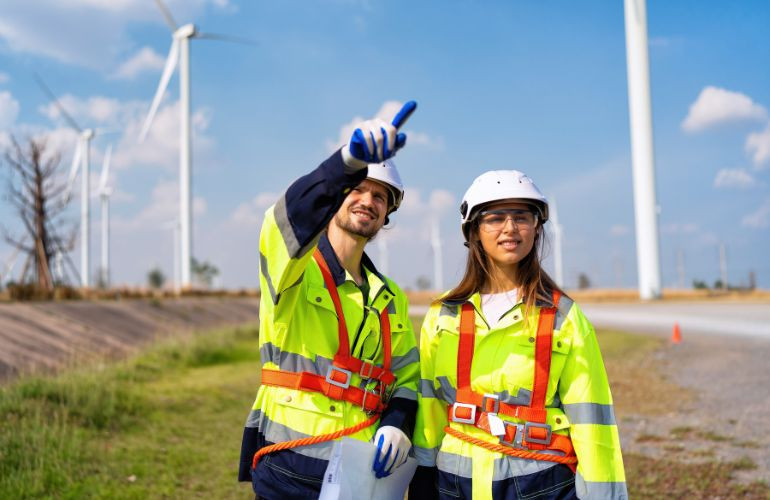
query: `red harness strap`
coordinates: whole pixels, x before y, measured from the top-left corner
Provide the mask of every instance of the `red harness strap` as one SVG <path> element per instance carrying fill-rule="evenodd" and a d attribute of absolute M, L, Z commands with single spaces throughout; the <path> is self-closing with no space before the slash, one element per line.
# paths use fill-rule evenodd
<path fill-rule="evenodd" d="M 333 399 L 347 401 L 360 406 L 364 410 L 371 413 L 381 413 L 386 405 L 383 398 L 387 387 L 395 382 L 395 377 L 390 368 L 392 359 L 391 346 L 391 334 L 389 318 L 386 308 L 380 315 L 381 334 L 383 341 L 384 356 L 383 367 L 379 367 L 373 364 L 354 357 L 350 353 L 349 339 L 340 298 L 333 277 L 320 251 L 316 249 L 313 256 L 320 268 L 324 281 L 332 299 L 338 319 L 338 348 L 331 367 L 325 376 L 308 372 L 293 372 L 278 370 L 262 369 L 262 385 L 277 386 L 308 391 L 319 392 Z M 379 384 L 376 391 L 363 389 L 350 385 L 353 373 L 359 374 L 362 378 L 378 380 Z"/>
<path fill-rule="evenodd" d="M 360 406 L 366 412 L 371 414 L 370 418 L 356 425 L 331 433 L 278 443 L 264 447 L 257 451 L 253 457 L 252 468 L 256 468 L 261 457 L 273 452 L 330 441 L 353 434 L 374 424 L 379 420 L 379 415 L 387 405 L 385 398 L 388 387 L 395 382 L 395 376 L 390 370 L 392 358 L 391 345 L 391 331 L 387 309 L 383 310 L 380 316 L 381 333 L 383 341 L 384 359 L 382 368 L 354 357 L 350 353 L 349 339 L 340 298 L 333 277 L 320 251 L 316 249 L 313 256 L 320 268 L 326 286 L 332 299 L 338 319 L 338 331 L 339 345 L 332 364 L 326 376 L 305 372 L 298 373 L 279 370 L 262 369 L 262 384 L 315 392 L 319 392 L 333 399 L 347 401 Z M 378 381 L 378 388 L 375 392 L 350 385 L 353 371 L 365 379 L 373 379 Z"/>
<path fill-rule="evenodd" d="M 558 304 L 561 294 L 555 291 L 553 295 L 554 308 L 541 308 L 535 341 L 534 378 L 530 406 L 513 405 L 499 401 L 499 396 L 495 394 L 480 395 L 470 388 L 471 371 L 475 340 L 475 310 L 473 305 L 467 302 L 462 305 L 457 360 L 457 388 L 456 403 L 448 408 L 450 421 L 472 425 L 493 435 L 489 420 L 490 416 L 501 414 L 525 420 L 523 424 L 503 421 L 504 434 L 500 438 L 501 447 L 495 444 L 491 449 L 515 456 L 572 464 L 576 463 L 570 437 L 551 433 L 551 427 L 546 423 L 547 412 L 545 405 L 550 369 L 554 322 Z M 480 446 L 476 439 L 447 426 L 446 431 L 454 436 Z M 558 456 L 524 451 L 545 449 L 561 451 L 566 456 Z"/>

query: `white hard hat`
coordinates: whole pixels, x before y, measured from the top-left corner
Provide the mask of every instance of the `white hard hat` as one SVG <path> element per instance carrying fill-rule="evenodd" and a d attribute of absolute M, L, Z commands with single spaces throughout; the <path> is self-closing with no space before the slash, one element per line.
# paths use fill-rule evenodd
<path fill-rule="evenodd" d="M 374 163 L 368 165 L 368 174 L 367 178 L 383 184 L 388 188 L 393 196 L 393 205 L 389 207 L 388 214 L 398 209 L 403 199 L 404 191 L 403 185 L 395 163 L 389 159 L 382 163 Z"/>
<path fill-rule="evenodd" d="M 548 218 L 548 202 L 546 198 L 529 177 L 517 170 L 498 170 L 485 172 L 476 178 L 466 192 L 460 207 L 461 217 L 461 227 L 467 240 L 469 225 L 482 206 L 496 201 L 511 200 L 519 200 L 530 202 L 537 207 L 540 220 L 543 224 Z"/>

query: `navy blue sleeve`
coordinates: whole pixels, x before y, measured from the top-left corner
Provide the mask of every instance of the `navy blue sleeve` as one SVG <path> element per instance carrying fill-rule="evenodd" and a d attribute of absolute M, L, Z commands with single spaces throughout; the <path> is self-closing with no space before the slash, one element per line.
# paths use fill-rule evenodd
<path fill-rule="evenodd" d="M 313 171 L 299 178 L 291 184 L 284 196 L 286 213 L 289 222 L 297 244 L 301 248 L 311 242 L 326 226 L 340 207 L 350 190 L 359 184 L 367 177 L 368 169 L 352 170 L 345 165 L 342 159 L 341 150 L 338 150 Z"/>
<path fill-rule="evenodd" d="M 383 412 L 380 420 L 379 427 L 388 426 L 393 426 L 399 428 L 408 436 L 410 440 L 412 439 L 415 423 L 417 407 L 417 402 L 410 399 L 398 397 L 392 398 Z"/>

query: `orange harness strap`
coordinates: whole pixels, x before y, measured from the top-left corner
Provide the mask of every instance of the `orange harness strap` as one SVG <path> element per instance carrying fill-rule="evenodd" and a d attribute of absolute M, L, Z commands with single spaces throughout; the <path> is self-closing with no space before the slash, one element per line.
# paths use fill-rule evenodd
<path fill-rule="evenodd" d="M 297 447 L 306 446 L 334 440 L 353 434 L 376 423 L 379 418 L 377 414 L 358 424 L 332 433 L 315 436 L 284 442 L 274 444 L 262 448 L 255 453 L 252 463 L 252 469 L 255 469 L 261 457 L 272 452 L 281 451 Z"/>
<path fill-rule="evenodd" d="M 264 447 L 255 453 L 251 468 L 255 468 L 260 458 L 271 452 L 330 441 L 355 433 L 376 423 L 387 404 L 383 398 L 387 387 L 395 383 L 395 376 L 391 371 L 392 354 L 391 330 L 387 309 L 383 310 L 380 316 L 381 333 L 383 341 L 384 359 L 382 368 L 354 357 L 350 353 L 349 338 L 339 294 L 333 277 L 320 251 L 316 249 L 313 256 L 319 267 L 335 308 L 338 319 L 338 349 L 328 373 L 324 376 L 308 372 L 291 372 L 279 370 L 262 369 L 262 384 L 321 393 L 333 399 L 351 402 L 359 406 L 368 413 L 374 413 L 370 418 L 354 426 L 331 433 L 279 443 Z M 350 385 L 353 372 L 360 374 L 361 378 L 378 380 L 378 390 L 363 389 Z"/>
<path fill-rule="evenodd" d="M 552 433 L 550 426 L 545 423 L 547 415 L 545 401 L 550 373 L 551 354 L 556 310 L 561 294 L 553 292 L 554 308 L 541 308 L 535 342 L 535 364 L 532 395 L 529 406 L 513 405 L 499 401 L 499 397 L 494 394 L 480 395 L 470 388 L 471 369 L 475 340 L 475 310 L 471 303 L 462 304 L 460 324 L 460 335 L 458 344 L 457 385 L 456 403 L 448 408 L 449 421 L 472 425 L 493 435 L 488 418 L 501 414 L 525 420 L 523 425 L 502 420 L 504 432 L 500 437 L 500 445 L 479 440 L 448 426 L 444 430 L 449 434 L 470 443 L 512 456 L 552 461 L 568 464 L 577 463 L 570 437 Z M 563 452 L 565 457 L 529 451 L 546 449 Z"/>

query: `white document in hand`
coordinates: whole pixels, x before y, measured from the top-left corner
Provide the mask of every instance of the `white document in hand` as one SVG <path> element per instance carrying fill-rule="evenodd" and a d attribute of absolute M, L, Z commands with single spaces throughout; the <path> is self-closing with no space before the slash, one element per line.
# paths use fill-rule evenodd
<path fill-rule="evenodd" d="M 397 468 L 387 477 L 379 479 L 375 477 L 372 467 L 377 449 L 372 443 L 349 438 L 344 438 L 335 444 L 324 478 L 319 500 L 356 500 L 361 499 L 384 500 L 403 500 L 407 488 L 413 476 L 417 466 L 417 461 L 409 456 L 406 463 Z"/>

